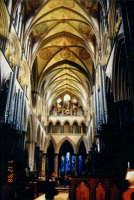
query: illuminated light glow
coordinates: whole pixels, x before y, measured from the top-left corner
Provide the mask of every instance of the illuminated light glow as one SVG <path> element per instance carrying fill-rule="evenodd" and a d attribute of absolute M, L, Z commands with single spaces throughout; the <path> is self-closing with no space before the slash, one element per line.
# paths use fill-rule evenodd
<path fill-rule="evenodd" d="M 57 99 L 57 103 L 60 103 L 62 100 L 63 99 Z"/>
<path fill-rule="evenodd" d="M 131 177 L 134 176 L 134 170 L 132 171 L 128 171 L 126 176 L 126 180 L 130 180 Z"/>
<path fill-rule="evenodd" d="M 64 101 L 69 101 L 70 99 L 70 95 L 66 94 L 64 97 Z"/>
<path fill-rule="evenodd" d="M 130 162 L 128 162 L 128 169 L 130 169 Z"/>

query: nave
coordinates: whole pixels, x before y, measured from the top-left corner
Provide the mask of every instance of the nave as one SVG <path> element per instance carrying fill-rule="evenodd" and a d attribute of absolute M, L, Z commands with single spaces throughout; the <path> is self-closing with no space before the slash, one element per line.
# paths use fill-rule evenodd
<path fill-rule="evenodd" d="M 70 192 L 71 190 L 71 200 L 82 198 L 94 200 L 107 199 L 115 200 L 121 198 L 126 187 L 125 184 L 132 177 L 134 166 L 134 77 L 133 69 L 134 63 L 134 0 L 0 0 L 0 150 L 1 154 L 0 171 L 1 189 L 3 193 L 2 199 L 14 199 L 18 200 L 22 189 L 24 194 L 29 192 L 29 198 L 33 198 L 35 185 L 39 185 L 54 173 L 57 182 L 63 182 L 65 176 L 69 177 L 71 181 Z M 112 196 L 112 190 L 117 195 Z M 126 173 L 131 174 L 128 179 Z"/>

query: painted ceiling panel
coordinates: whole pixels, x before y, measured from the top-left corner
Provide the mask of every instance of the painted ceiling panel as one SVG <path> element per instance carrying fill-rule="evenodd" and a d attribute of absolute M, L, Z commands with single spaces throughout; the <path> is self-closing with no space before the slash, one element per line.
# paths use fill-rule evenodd
<path fill-rule="evenodd" d="M 78 58 L 72 53 L 67 49 L 63 49 L 63 50 L 56 54 L 49 62 L 46 66 L 43 71 L 47 70 L 48 68 L 52 66 L 56 63 L 64 60 L 72 61 L 81 66 L 86 70 L 87 70 L 85 66 L 84 67 L 84 62 L 83 64 L 79 58 Z"/>
<path fill-rule="evenodd" d="M 56 19 L 60 16 L 62 20 L 65 17 L 69 17 L 74 18 L 75 16 L 76 15 L 71 12 L 74 11 L 78 13 L 88 20 L 89 22 L 90 20 L 90 19 L 87 13 L 83 11 L 84 10 L 80 7 L 81 5 L 82 4 L 77 4 L 76 1 L 70 0 L 50 0 L 52 1 L 48 1 L 48 3 L 44 4 L 44 6 L 40 8 L 40 9 L 36 14 L 36 18 L 35 16 L 34 22 L 36 21 L 43 16 L 50 12 L 52 19 L 53 18 L 57 18 Z M 66 11 L 64 12 L 62 8 L 66 8 Z M 51 13 L 52 12 L 53 10 L 53 13 Z M 58 9 L 58 13 L 57 11 Z M 56 16 L 57 15 L 59 16 Z"/>
<path fill-rule="evenodd" d="M 33 65 L 37 67 L 37 73 L 38 81 L 37 88 L 38 92 L 44 99 L 48 101 L 48 110 L 50 110 L 50 107 L 58 97 L 64 93 L 68 92 L 78 98 L 81 105 L 86 109 L 88 103 L 91 85 L 92 87 L 93 74 L 96 61 L 95 53 L 99 43 L 99 22 L 98 18 L 99 8 L 99 4 L 97 0 L 26 0 L 25 4 L 27 9 L 27 13 L 32 14 L 32 19 L 30 24 L 26 31 L 26 35 L 30 37 L 34 48 L 32 52 L 31 68 L 32 70 Z"/>

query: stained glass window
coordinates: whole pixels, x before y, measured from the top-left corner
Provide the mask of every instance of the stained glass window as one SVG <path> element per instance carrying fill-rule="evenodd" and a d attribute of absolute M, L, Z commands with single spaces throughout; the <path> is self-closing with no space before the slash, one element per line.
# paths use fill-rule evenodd
<path fill-rule="evenodd" d="M 67 152 L 65 156 L 63 154 L 61 157 L 61 173 L 64 173 L 66 171 L 68 173 L 72 172 L 71 171 L 71 156 L 69 152 Z"/>
<path fill-rule="evenodd" d="M 78 169 L 80 171 L 78 171 L 81 175 L 82 171 L 82 156 L 81 155 L 79 156 Z"/>
<path fill-rule="evenodd" d="M 65 169 L 65 158 L 62 154 L 61 159 L 61 173 L 64 173 Z"/>
<path fill-rule="evenodd" d="M 65 167 L 65 171 L 68 173 L 70 173 L 71 164 L 71 160 L 70 157 L 71 157 L 69 152 L 67 152 L 66 155 Z"/>
<path fill-rule="evenodd" d="M 73 173 L 75 173 L 75 156 L 72 156 L 72 163 Z"/>

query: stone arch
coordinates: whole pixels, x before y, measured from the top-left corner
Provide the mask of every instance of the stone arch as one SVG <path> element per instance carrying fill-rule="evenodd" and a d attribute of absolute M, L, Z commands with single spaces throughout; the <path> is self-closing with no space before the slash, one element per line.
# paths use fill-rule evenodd
<path fill-rule="evenodd" d="M 8 26 L 9 26 L 7 16 L 7 11 L 5 6 L 4 1 L 0 1 L 0 9 L 1 7 L 0 11 L 1 9 L 0 18 L 1 23 L 0 30 L 0 35 L 4 37 L 4 38 L 8 38 L 9 33 Z M 1 43 L 0 46 L 1 48 Z"/>
<path fill-rule="evenodd" d="M 50 121 L 53 125 L 54 124 L 53 120 L 49 120 L 48 123 L 49 125 Z"/>
<path fill-rule="evenodd" d="M 53 120 L 49 121 L 48 126 L 48 133 L 53 133 L 53 121 L 51 121 Z"/>
<path fill-rule="evenodd" d="M 79 151 L 80 145 L 83 140 L 84 145 L 85 145 L 86 153 L 88 153 L 88 148 L 87 148 L 87 145 L 85 143 L 82 136 L 80 137 L 80 139 L 78 140 L 78 143 L 77 143 L 77 151 Z M 77 153 L 78 153 L 78 152 Z"/>
<path fill-rule="evenodd" d="M 72 125 L 72 132 L 74 133 L 78 133 L 78 122 L 75 120 Z"/>
<path fill-rule="evenodd" d="M 129 77 L 129 80 L 131 80 L 131 79 L 130 70 L 126 69 L 127 67 L 126 52 L 125 47 L 125 43 L 123 34 L 120 34 L 118 37 L 118 39 L 115 51 L 114 58 L 113 72 L 112 77 L 113 77 L 112 82 L 113 90 L 114 102 L 117 102 L 122 100 L 126 100 L 130 98 L 131 98 L 127 92 L 128 88 L 130 89 L 132 84 L 131 81 L 130 82 L 128 85 L 127 81 L 129 81 L 125 78 L 126 74 L 126 70 L 128 72 L 127 77 Z M 127 87 L 127 90 L 126 89 Z"/>
<path fill-rule="evenodd" d="M 5 54 L 7 58 L 12 66 L 16 66 L 14 65 L 20 66 L 21 60 L 21 49 L 18 38 L 17 37 L 14 33 L 10 33 L 7 41 L 6 49 Z"/>
<path fill-rule="evenodd" d="M 86 133 L 86 125 L 84 121 L 81 121 L 80 126 L 80 132 L 81 134 Z"/>
<path fill-rule="evenodd" d="M 44 153 L 47 153 L 47 150 L 49 146 L 50 141 L 52 141 L 54 148 L 55 153 L 56 151 L 57 146 L 55 141 L 53 137 L 48 137 L 50 138 L 45 137 L 45 139 L 44 144 L 45 142 L 44 149 Z"/>
<path fill-rule="evenodd" d="M 55 124 L 55 133 L 61 133 L 61 124 L 60 120 L 57 120 Z"/>
<path fill-rule="evenodd" d="M 55 126 L 57 122 L 60 122 L 61 125 L 61 122 L 58 118 L 55 122 Z"/>
<path fill-rule="evenodd" d="M 79 126 L 79 121 L 76 120 L 76 119 L 72 121 L 71 124 L 72 125 L 76 122 Z"/>
<path fill-rule="evenodd" d="M 104 16 L 105 16 L 107 12 L 106 7 L 104 4 L 104 1 L 102 0 L 98 0 L 99 4 L 100 3 L 103 15 Z"/>
<path fill-rule="evenodd" d="M 64 123 L 64 133 L 70 133 L 70 122 L 67 120 L 65 120 Z"/>
<path fill-rule="evenodd" d="M 66 123 L 64 122 L 68 122 L 70 125 L 70 121 L 66 119 L 63 121 L 63 125 Z"/>
<path fill-rule="evenodd" d="M 110 17 L 109 22 L 109 36 L 111 37 L 115 35 L 116 31 L 115 27 L 116 29 L 116 23 L 115 25 L 116 21 L 115 19 L 116 17 L 116 2 L 113 0 L 111 2 L 109 13 L 109 19 Z"/>
<path fill-rule="evenodd" d="M 64 142 L 67 141 L 71 144 L 75 154 L 75 145 L 73 141 L 68 137 L 65 137 L 57 144 L 56 153 L 60 154 L 59 153 L 60 149 Z"/>

